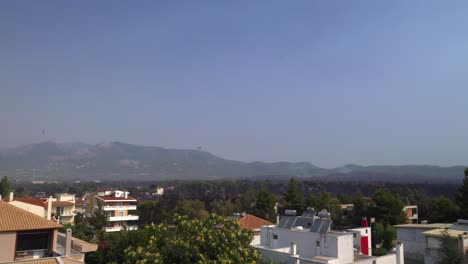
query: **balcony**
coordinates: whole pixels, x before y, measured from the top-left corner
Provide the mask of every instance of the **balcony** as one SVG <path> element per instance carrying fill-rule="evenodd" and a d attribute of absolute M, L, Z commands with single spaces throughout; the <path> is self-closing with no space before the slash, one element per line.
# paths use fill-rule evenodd
<path fill-rule="evenodd" d="M 129 215 L 125 216 L 114 216 L 109 217 L 109 221 L 135 221 L 139 219 L 139 216 L 137 215 Z"/>
<path fill-rule="evenodd" d="M 123 225 L 122 227 L 106 227 L 105 230 L 107 232 L 116 232 L 124 230 L 124 229 Z M 127 226 L 127 230 L 131 231 L 133 230 L 137 230 L 138 228 L 138 226 Z"/>
<path fill-rule="evenodd" d="M 72 212 L 62 212 L 64 213 L 60 214 L 60 216 L 67 217 L 77 216 L 76 215 L 76 213 Z"/>
<path fill-rule="evenodd" d="M 16 251 L 15 256 L 15 260 L 21 260 L 34 259 L 46 257 L 47 255 L 48 250 L 46 249 L 38 249 L 36 250 L 28 250 Z"/>
<path fill-rule="evenodd" d="M 135 205 L 121 205 L 113 206 L 107 205 L 102 207 L 104 210 L 105 211 L 124 210 L 136 210 L 137 208 L 137 206 Z M 95 208 L 97 208 L 96 206 Z"/>

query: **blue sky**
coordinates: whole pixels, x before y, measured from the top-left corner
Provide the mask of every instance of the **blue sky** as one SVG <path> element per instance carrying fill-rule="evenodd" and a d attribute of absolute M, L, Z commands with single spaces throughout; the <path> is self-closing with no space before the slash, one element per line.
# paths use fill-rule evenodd
<path fill-rule="evenodd" d="M 331 167 L 351 163 L 366 165 L 399 164 L 467 165 L 468 151 L 468 1 L 457 1 L 172 1 L 0 1 L 0 146 L 8 147 L 43 141 L 96 143 L 106 141 L 116 141 L 173 148 L 203 148 L 222 157 L 246 161 L 308 161 L 318 166 Z"/>

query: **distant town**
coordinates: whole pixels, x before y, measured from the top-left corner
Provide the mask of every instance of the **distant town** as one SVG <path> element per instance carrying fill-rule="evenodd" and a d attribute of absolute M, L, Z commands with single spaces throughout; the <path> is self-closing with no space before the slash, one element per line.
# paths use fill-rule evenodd
<path fill-rule="evenodd" d="M 464 169 L 456 190 L 448 190 L 447 195 L 434 195 L 426 185 L 376 184 L 342 183 L 318 182 L 297 180 L 293 177 L 287 181 L 275 180 L 233 180 L 138 182 L 57 182 L 35 181 L 28 183 L 11 183 L 6 175 L 0 181 L 0 240 L 2 244 L 0 251 L 0 263 L 73 263 L 191 263 L 225 261 L 229 263 L 383 263 L 465 263 L 468 259 L 468 169 Z M 353 188 L 351 192 L 342 192 L 343 184 Z M 440 262 L 445 259 L 459 262 Z M 338 194 L 326 191 L 336 189 Z"/>

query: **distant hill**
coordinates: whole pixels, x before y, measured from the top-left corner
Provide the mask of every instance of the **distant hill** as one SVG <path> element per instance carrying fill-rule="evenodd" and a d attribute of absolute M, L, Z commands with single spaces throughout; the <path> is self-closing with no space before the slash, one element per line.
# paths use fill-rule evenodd
<path fill-rule="evenodd" d="M 142 180 L 189 179 L 238 179 L 242 178 L 263 179 L 286 179 L 292 176 L 300 178 L 315 178 L 323 180 L 404 181 L 424 181 L 461 182 L 464 166 L 447 167 L 410 165 L 406 166 L 370 166 L 348 165 L 332 169 L 326 169 L 315 166 L 307 162 L 277 162 L 273 163 L 257 162 L 243 162 L 223 159 L 203 150 L 184 150 L 145 146 L 139 146 L 118 142 L 93 145 L 78 143 L 72 143 L 60 144 L 52 142 L 37 143 L 14 148 L 0 150 L 0 175 L 7 175 L 17 181 L 46 180 Z"/>

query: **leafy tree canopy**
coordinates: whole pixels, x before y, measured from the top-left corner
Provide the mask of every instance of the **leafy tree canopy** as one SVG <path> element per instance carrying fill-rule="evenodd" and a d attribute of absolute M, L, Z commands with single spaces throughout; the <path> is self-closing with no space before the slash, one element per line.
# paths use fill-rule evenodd
<path fill-rule="evenodd" d="M 377 221 L 380 221 L 386 224 L 397 225 L 405 222 L 405 216 L 403 212 L 404 203 L 399 199 L 388 191 L 384 189 L 379 189 L 373 194 L 372 198 L 375 202 L 375 206 L 369 206 L 369 212 L 371 216 L 375 217 Z"/>
<path fill-rule="evenodd" d="M 143 244 L 136 246 L 132 245 L 125 250 L 125 263 L 137 264 L 142 263 L 258 263 L 260 259 L 260 255 L 256 250 L 249 246 L 253 235 L 252 231 L 241 229 L 239 225 L 235 220 L 211 214 L 207 219 L 203 220 L 195 219 L 191 220 L 185 216 L 180 216 L 176 215 L 174 220 L 175 226 L 162 224 L 149 226 L 143 230 L 151 238 Z"/>

